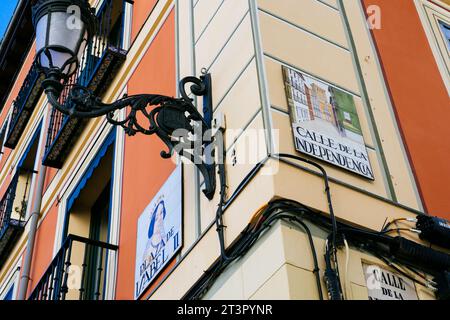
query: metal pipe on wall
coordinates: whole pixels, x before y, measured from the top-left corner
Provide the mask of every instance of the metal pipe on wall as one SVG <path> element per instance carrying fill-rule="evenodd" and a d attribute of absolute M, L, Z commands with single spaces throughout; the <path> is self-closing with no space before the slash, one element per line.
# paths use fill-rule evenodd
<path fill-rule="evenodd" d="M 33 205 L 28 207 L 32 210 L 27 212 L 28 216 L 29 229 L 27 246 L 26 248 L 19 285 L 17 300 L 26 300 L 27 291 L 30 278 L 30 273 L 34 248 L 41 207 L 44 186 L 47 169 L 47 167 L 42 164 L 46 144 L 49 121 L 48 121 L 50 109 L 50 105 L 47 105 L 43 118 L 43 124 L 40 135 L 38 148 L 34 166 L 34 170 L 38 174 L 33 176 L 32 186 L 33 186 L 31 198 Z"/>

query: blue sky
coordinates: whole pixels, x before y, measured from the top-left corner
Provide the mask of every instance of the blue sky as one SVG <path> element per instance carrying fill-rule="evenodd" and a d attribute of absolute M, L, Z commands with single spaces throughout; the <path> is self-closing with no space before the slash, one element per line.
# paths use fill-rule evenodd
<path fill-rule="evenodd" d="M 8 25 L 9 21 L 10 21 L 18 0 L 0 0 L 0 39 L 2 39 Z"/>

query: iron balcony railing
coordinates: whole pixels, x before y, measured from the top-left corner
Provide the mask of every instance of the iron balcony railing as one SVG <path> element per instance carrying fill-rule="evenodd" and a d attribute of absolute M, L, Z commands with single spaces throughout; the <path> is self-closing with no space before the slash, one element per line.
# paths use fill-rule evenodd
<path fill-rule="evenodd" d="M 106 269 L 107 261 L 111 258 L 111 254 L 117 251 L 117 246 L 73 235 L 69 235 L 31 294 L 28 300 L 101 300 L 105 298 L 104 293 L 106 278 Z"/>
<path fill-rule="evenodd" d="M 0 201 L 0 266 L 4 262 L 15 243 L 16 239 L 20 236 L 24 229 L 27 206 L 30 190 L 32 172 L 25 169 L 19 169 L 15 175 Z"/>
<path fill-rule="evenodd" d="M 17 224 L 21 220 L 11 219 L 11 215 L 13 211 L 13 206 L 16 194 L 18 179 L 19 175 L 16 174 L 3 197 L 0 203 L 0 239 L 2 239 L 6 232 L 6 231 L 11 224 Z"/>
<path fill-rule="evenodd" d="M 11 117 L 11 122 L 7 138 L 5 142 L 5 146 L 11 148 L 15 148 L 19 139 L 25 128 L 30 118 L 35 106 L 43 91 L 41 84 L 45 77 L 40 71 L 34 62 L 28 74 L 25 79 L 17 96 L 13 103 L 13 111 Z"/>
<path fill-rule="evenodd" d="M 97 15 L 99 23 L 97 35 L 93 39 L 88 45 L 80 61 L 80 67 L 77 73 L 68 80 L 59 98 L 59 103 L 66 105 L 70 103 L 69 98 L 72 88 L 76 85 L 81 85 L 86 87 L 90 90 L 99 95 L 103 94 L 104 89 L 109 85 L 118 69 L 125 59 L 127 53 L 123 48 L 124 14 L 125 4 L 131 0 L 104 0 L 98 11 Z M 48 131 L 46 146 L 46 154 L 44 158 L 44 164 L 58 168 L 62 166 L 63 159 L 73 144 L 74 140 L 84 127 L 86 120 L 74 119 L 65 115 L 53 108 L 50 118 L 50 123 Z"/>

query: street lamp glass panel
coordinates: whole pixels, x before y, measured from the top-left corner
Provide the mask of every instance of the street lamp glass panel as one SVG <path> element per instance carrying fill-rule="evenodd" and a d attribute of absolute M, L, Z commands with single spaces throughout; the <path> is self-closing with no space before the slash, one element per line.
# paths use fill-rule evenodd
<path fill-rule="evenodd" d="M 46 43 L 47 25 L 48 24 L 47 19 L 48 15 L 44 15 L 38 22 L 36 26 L 36 50 L 37 52 L 41 51 L 44 47 Z"/>
<path fill-rule="evenodd" d="M 74 73 L 77 68 L 87 44 L 88 38 L 88 33 L 83 22 L 68 12 L 50 12 L 39 19 L 36 26 L 36 49 L 41 67 L 46 68 L 56 68 L 60 69 L 62 73 L 68 76 Z"/>

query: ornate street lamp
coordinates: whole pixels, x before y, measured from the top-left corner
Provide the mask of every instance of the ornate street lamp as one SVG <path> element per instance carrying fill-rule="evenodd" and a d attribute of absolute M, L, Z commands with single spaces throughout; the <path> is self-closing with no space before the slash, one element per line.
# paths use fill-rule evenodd
<path fill-rule="evenodd" d="M 69 78 L 77 72 L 82 64 L 80 60 L 88 45 L 96 34 L 97 19 L 87 0 L 36 0 L 33 9 L 33 22 L 36 32 L 37 63 L 47 77 L 43 82 L 43 87 L 51 105 L 62 113 L 71 117 L 90 118 L 105 116 L 111 124 L 123 127 L 128 135 L 134 135 L 139 132 L 148 135 L 156 134 L 168 147 L 168 151 L 161 151 L 162 158 L 170 158 L 174 151 L 191 160 L 199 169 L 205 179 L 205 187 L 203 191 L 209 200 L 213 198 L 216 188 L 213 139 L 211 135 L 212 107 L 210 75 L 205 73 L 200 78 L 190 77 L 181 80 L 180 85 L 181 98 L 176 98 L 154 94 L 127 96 L 111 104 L 106 104 L 85 87 L 77 85 L 73 87 L 69 96 L 70 103 L 60 104 L 58 100 Z M 202 117 L 184 89 L 187 84 L 191 84 L 191 93 L 196 96 L 203 96 L 204 105 Z M 122 109 L 130 106 L 130 111 L 123 121 L 114 120 L 114 111 Z M 139 114 L 144 116 L 148 125 L 141 125 L 137 119 Z"/>

